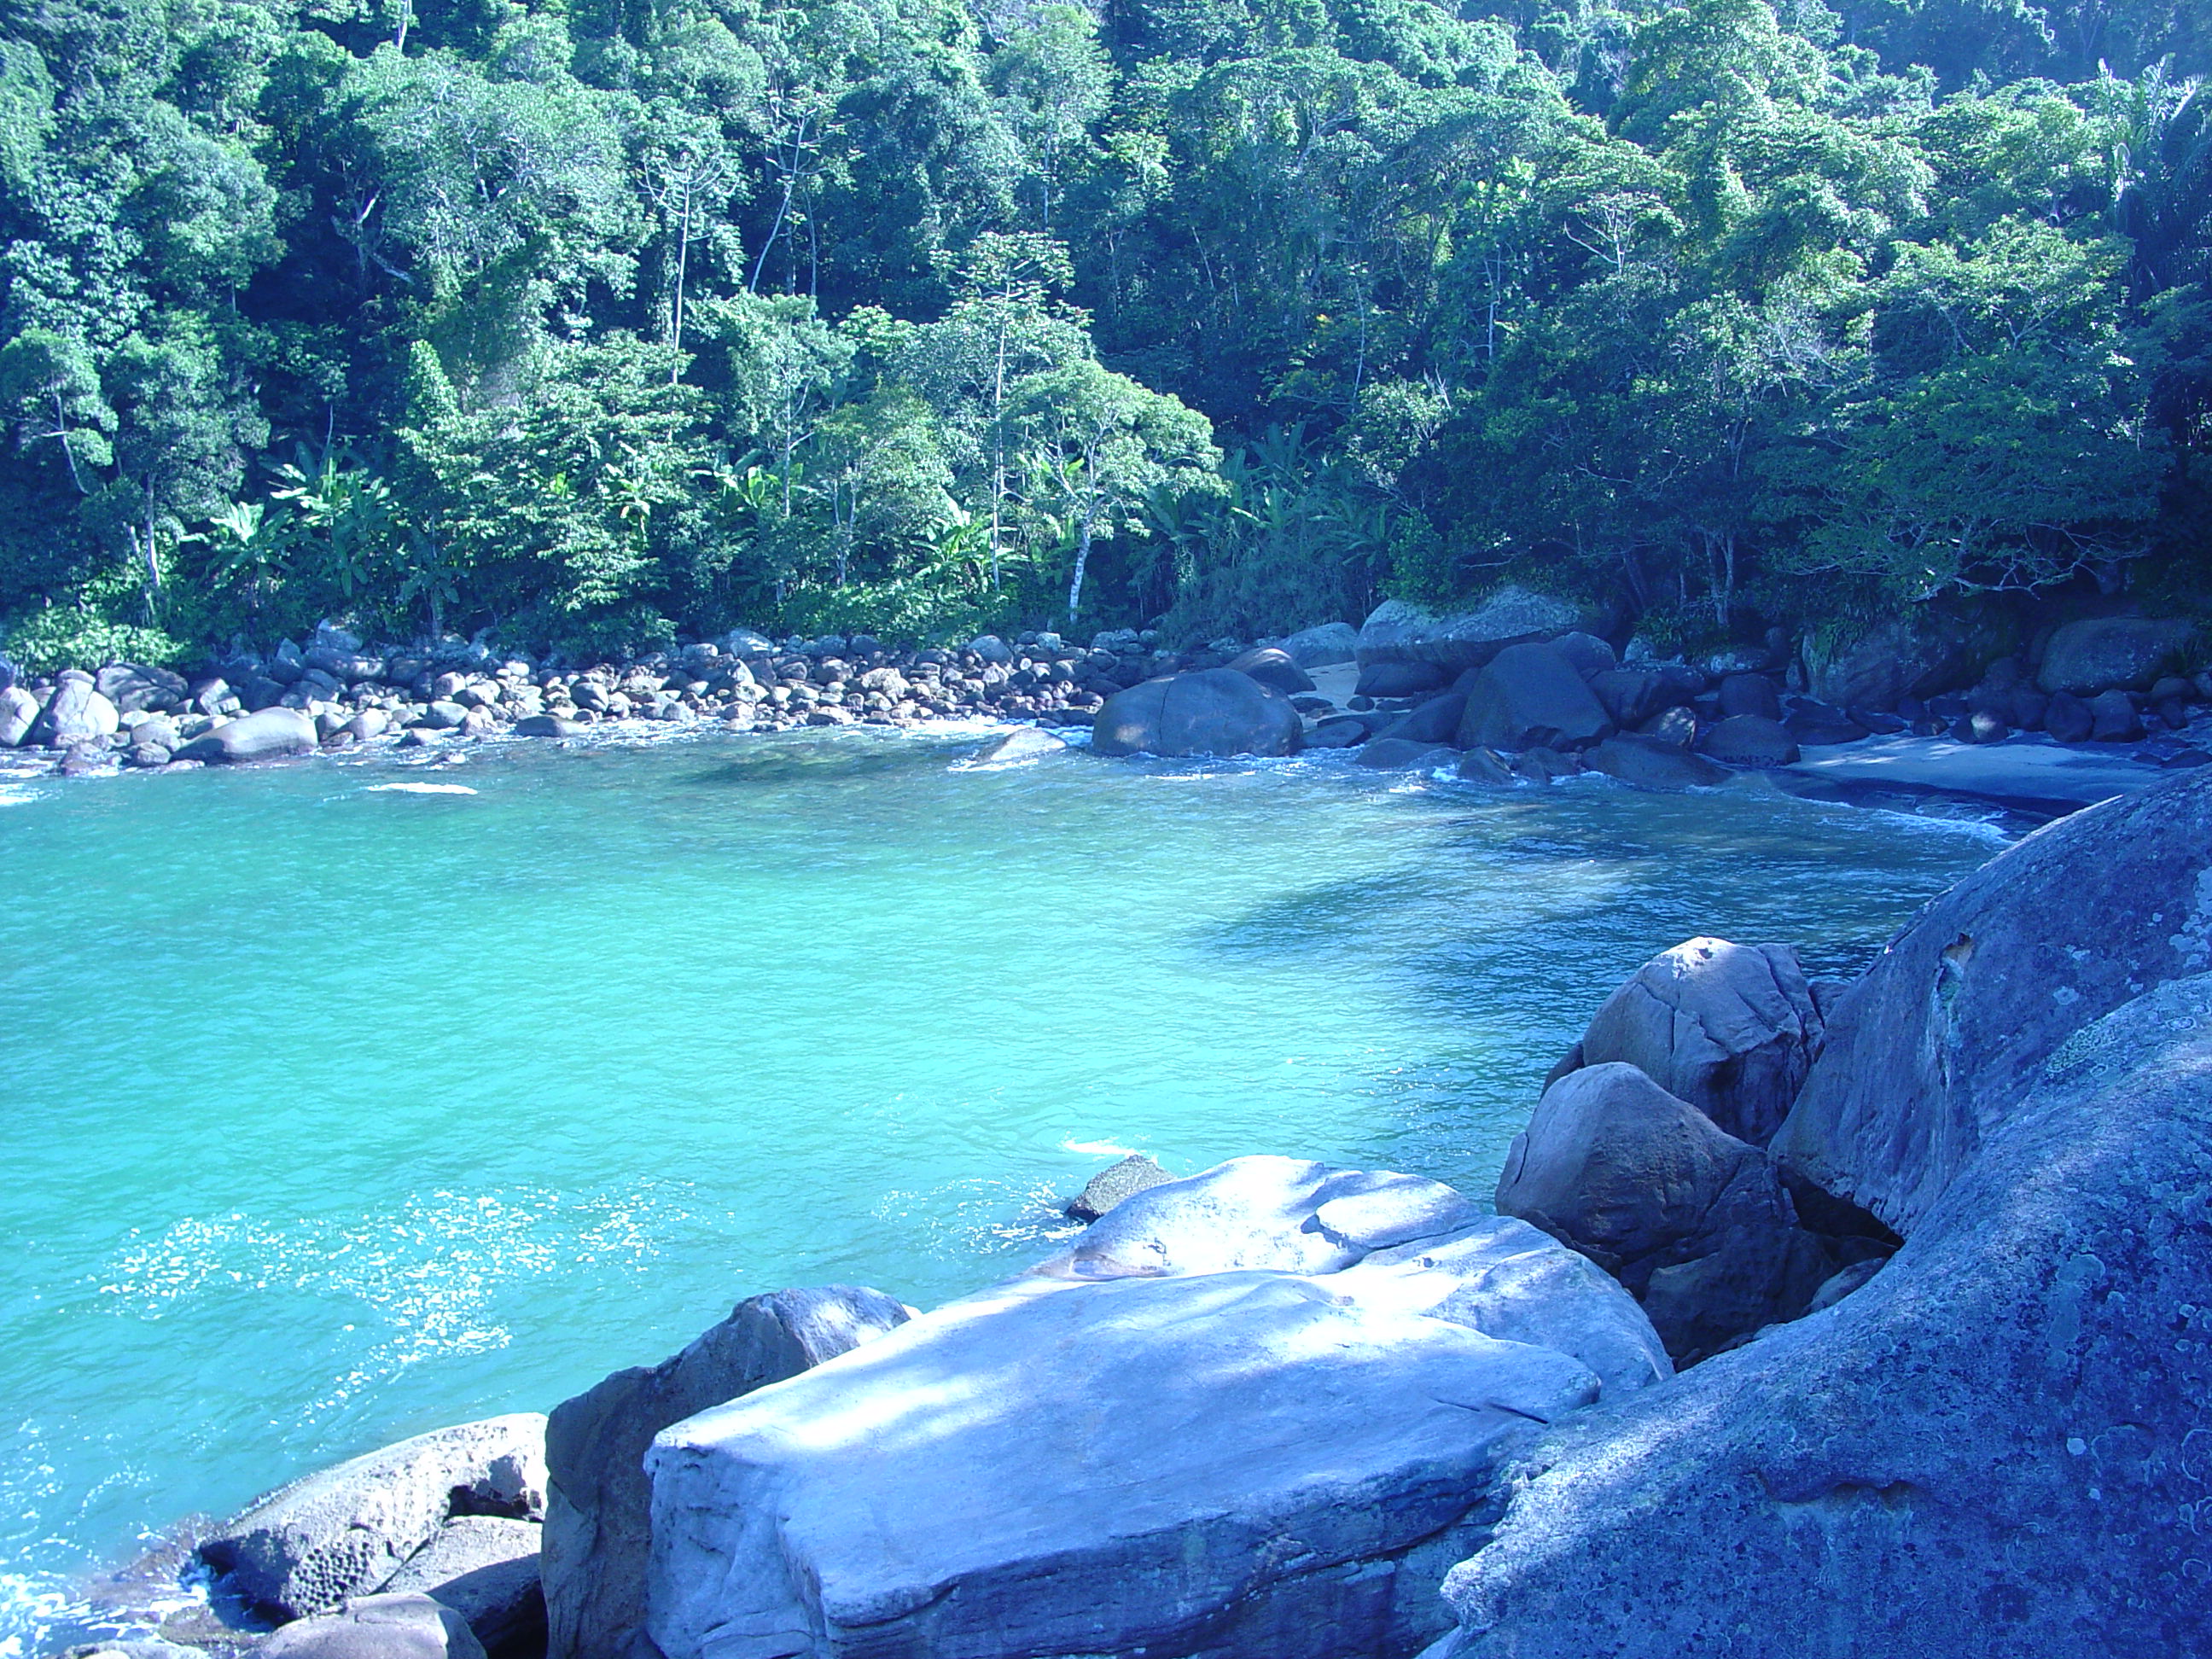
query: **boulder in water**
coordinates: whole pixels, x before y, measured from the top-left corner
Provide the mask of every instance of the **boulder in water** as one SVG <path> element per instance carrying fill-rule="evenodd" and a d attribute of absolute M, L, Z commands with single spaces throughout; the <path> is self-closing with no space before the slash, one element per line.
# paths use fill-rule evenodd
<path fill-rule="evenodd" d="M 1428 1659 L 1673 1659 L 1698 1651 L 1743 1659 L 1922 1659 L 1931 1654 L 2102 1659 L 2212 1652 L 2212 1604 L 2200 1592 L 2203 1540 L 2189 1519 L 2203 1492 L 2203 1401 L 2212 1395 L 2212 1268 L 2203 1231 L 2212 1190 L 2212 975 L 2164 982 L 2097 1018 L 2092 988 L 2155 973 L 2125 937 L 2085 989 L 2059 925 L 2104 900 L 2140 915 L 2170 903 L 2170 865 L 2156 862 L 2142 902 L 2123 896 L 2130 861 L 2154 844 L 2131 836 L 2107 850 L 2108 820 L 2067 838 L 2073 819 L 2028 839 L 1970 881 L 1977 901 L 1917 925 L 1947 948 L 1979 921 L 1994 926 L 1958 984 L 1920 988 L 1925 1003 L 1881 1034 L 1892 1051 L 1918 1066 L 1949 1066 L 1956 1095 L 2004 1103 L 1972 1132 L 1923 1088 L 1884 1097 L 1889 1133 L 1877 1148 L 1898 1193 L 1929 1194 L 1888 1265 L 1832 1305 L 1698 1366 L 1668 1389 L 1608 1403 L 1547 1435 L 1514 1466 L 1515 1493 L 1483 1546 L 1446 1581 L 1460 1626 Z M 2055 947 L 2018 962 L 2020 991 L 2044 971 L 2038 1003 L 2078 1020 L 2062 1042 L 2039 1011 L 2016 1043 L 1991 1046 L 1982 955 L 2022 946 L 2033 927 Z M 2051 921 L 2045 862 L 2073 867 L 2093 892 Z M 1929 1029 L 1948 1004 L 1962 1019 L 1948 1036 Z M 2022 883 L 2015 907 L 2002 903 L 2007 875 Z"/>
<path fill-rule="evenodd" d="M 1443 744 L 1453 747 L 1468 700 L 1463 692 L 1448 692 L 1425 701 L 1377 732 L 1376 739 L 1396 739 L 1413 741 L 1430 746 Z"/>
<path fill-rule="evenodd" d="M 1458 734 L 1459 746 L 1524 750 L 1540 746 L 1559 749 L 1592 744 L 1612 732 L 1612 720 L 1569 659 L 1551 645 L 1528 643 L 1508 646 L 1468 681 L 1466 706 Z"/>
<path fill-rule="evenodd" d="M 1713 787 L 1726 781 L 1729 775 L 1726 769 L 1665 738 L 1633 732 L 1616 732 L 1583 754 L 1586 769 L 1603 773 L 1638 787 L 1663 792 Z"/>
<path fill-rule="evenodd" d="M 1175 1177 L 1146 1155 L 1132 1153 L 1090 1178 L 1081 1192 L 1065 1206 L 1065 1214 L 1086 1222 L 1097 1221 L 1121 1201 L 1152 1187 L 1165 1184 Z"/>
<path fill-rule="evenodd" d="M 22 687 L 11 685 L 0 689 L 0 747 L 14 748 L 21 744 L 40 714 L 40 703 L 33 694 Z"/>
<path fill-rule="evenodd" d="M 318 740 L 313 720 L 301 710 L 273 706 L 216 726 L 178 751 L 179 759 L 220 763 L 243 763 L 307 752 L 315 749 Z"/>
<path fill-rule="evenodd" d="M 1522 1218 L 1600 1264 L 1634 1293 L 1676 1360 L 1700 1358 L 1774 1321 L 1796 1317 L 1838 1264 L 1802 1225 L 1774 1164 L 1761 1150 L 1730 1135 L 1630 1064 L 1607 1061 L 1571 1072 L 1547 1089 L 1527 1129 L 1512 1142 L 1495 1196 L 1499 1213 Z"/>
<path fill-rule="evenodd" d="M 2077 1031 L 2151 986 L 2212 969 L 2212 773 L 2196 771 L 2075 813 L 2015 844 L 1931 903 L 1828 1011 L 1821 1050 L 1771 1148 L 1784 1163 L 1812 1182 L 1868 1210 L 1907 1237 L 1951 1182 L 2007 1121 L 2048 1057 Z"/>
<path fill-rule="evenodd" d="M 25 745 L 67 750 L 85 742 L 104 738 L 119 730 L 119 713 L 112 703 L 97 691 L 93 676 L 70 669 L 60 673 L 54 690 L 21 740 Z"/>
<path fill-rule="evenodd" d="M 1200 755 L 1280 756 L 1297 752 L 1303 742 L 1303 722 L 1286 696 L 1234 670 L 1224 668 L 1178 674 L 1143 683 L 1108 699 L 1096 717 L 1093 747 L 1103 755 L 1119 756 L 1144 752 L 1166 757 Z"/>
<path fill-rule="evenodd" d="M 1735 714 L 1719 721 L 1702 735 L 1698 746 L 1711 757 L 1735 767 L 1762 769 L 1790 764 L 1799 758 L 1798 744 L 1787 728 L 1778 721 L 1759 714 Z"/>

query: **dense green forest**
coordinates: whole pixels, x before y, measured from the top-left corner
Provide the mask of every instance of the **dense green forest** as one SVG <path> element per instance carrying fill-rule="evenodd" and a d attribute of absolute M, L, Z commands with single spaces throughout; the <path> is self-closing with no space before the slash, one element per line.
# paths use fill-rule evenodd
<path fill-rule="evenodd" d="M 991 626 L 1154 623 L 1193 638 L 1352 617 L 1383 594 L 1442 601 L 1512 574 L 1557 590 L 1611 593 L 1678 639 L 1975 591 L 2130 579 L 2182 591 L 2204 545 L 2212 380 L 2212 6 L 2201 0 L 1103 0 L 1103 8 L 997 0 L 7 0 L 0 7 L 0 620 L 27 665 L 272 641 L 332 615 L 392 637 L 487 629 L 510 643 L 612 652 L 734 625 L 933 636 Z"/>

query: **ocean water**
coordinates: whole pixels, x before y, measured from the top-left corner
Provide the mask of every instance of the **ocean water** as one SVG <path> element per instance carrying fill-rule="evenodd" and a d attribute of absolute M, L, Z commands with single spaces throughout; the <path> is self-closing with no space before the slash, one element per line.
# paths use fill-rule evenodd
<path fill-rule="evenodd" d="M 1808 805 L 1751 785 L 1688 796 L 1641 795 L 1598 778 L 1516 792 L 1363 772 L 1334 757 L 1255 764 L 1109 761 L 1079 751 L 1016 769 L 969 766 L 978 737 L 839 732 L 587 748 L 482 747 L 457 766 L 417 753 L 234 773 L 0 783 L 0 1655 L 70 1639 L 78 1576 L 191 1513 L 220 1514 L 308 1469 L 440 1424 L 553 1404 L 617 1366 L 659 1360 L 748 1295 L 797 1283 L 868 1282 L 926 1306 L 1015 1271 L 1067 1230 L 1053 1202 L 1129 1148 L 1184 1173 L 1255 1151 L 1422 1172 L 1486 1194 L 1546 1072 L 1605 994 L 1650 953 L 1698 933 L 1799 944 L 1817 971 L 1852 971 L 1924 900 L 2004 845 L 2005 828 L 1975 817 Z"/>

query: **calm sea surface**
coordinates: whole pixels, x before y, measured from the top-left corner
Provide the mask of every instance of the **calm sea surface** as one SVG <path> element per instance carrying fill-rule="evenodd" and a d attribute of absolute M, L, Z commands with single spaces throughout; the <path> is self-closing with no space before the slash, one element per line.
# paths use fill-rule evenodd
<path fill-rule="evenodd" d="M 1237 1153 L 1272 1151 L 1431 1174 L 1486 1195 L 1541 1078 L 1605 993 L 1652 952 L 1695 933 L 1797 943 L 1817 971 L 1854 970 L 1929 896 L 2005 844 L 1991 823 L 1801 803 L 1753 787 L 1668 798 L 1591 780 L 1516 793 L 1363 773 L 1337 759 L 1242 764 L 1108 762 L 1079 751 L 1018 769 L 965 768 L 979 738 L 848 732 L 600 749 L 480 748 L 461 766 L 386 758 L 225 774 L 0 782 L 0 1656 L 61 1640 L 74 1575 L 190 1511 L 226 1512 L 277 1481 L 411 1432 L 502 1411 L 544 1408 L 618 1366 L 658 1360 L 750 1294 L 800 1282 L 867 1282 L 927 1305 L 1014 1271 L 1064 1227 L 1050 1203 L 1127 1148 L 1186 1173 Z"/>

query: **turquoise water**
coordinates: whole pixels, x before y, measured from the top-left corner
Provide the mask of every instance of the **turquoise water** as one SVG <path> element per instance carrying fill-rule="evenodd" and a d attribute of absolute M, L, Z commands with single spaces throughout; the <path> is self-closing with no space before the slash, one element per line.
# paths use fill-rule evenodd
<path fill-rule="evenodd" d="M 1592 780 L 1508 793 L 1362 773 L 1335 759 L 1245 765 L 1109 762 L 1078 752 L 1023 769 L 966 769 L 975 738 L 846 732 L 592 750 L 479 749 L 461 766 L 387 757 L 240 773 L 0 783 L 0 1642 L 37 1645 L 78 1571 L 191 1511 L 223 1512 L 305 1469 L 445 1422 L 552 1404 L 618 1365 L 657 1360 L 750 1294 L 798 1282 L 867 1281 L 927 1305 L 1014 1270 L 1064 1227 L 1048 1202 L 1128 1147 L 1183 1172 L 1261 1150 L 1421 1171 L 1486 1193 L 1540 1079 L 1604 994 L 1651 952 L 1696 933 L 1796 942 L 1831 971 L 1856 966 L 1915 907 L 2003 844 L 1983 823 L 1808 805 L 1753 789 L 1663 798 Z"/>

